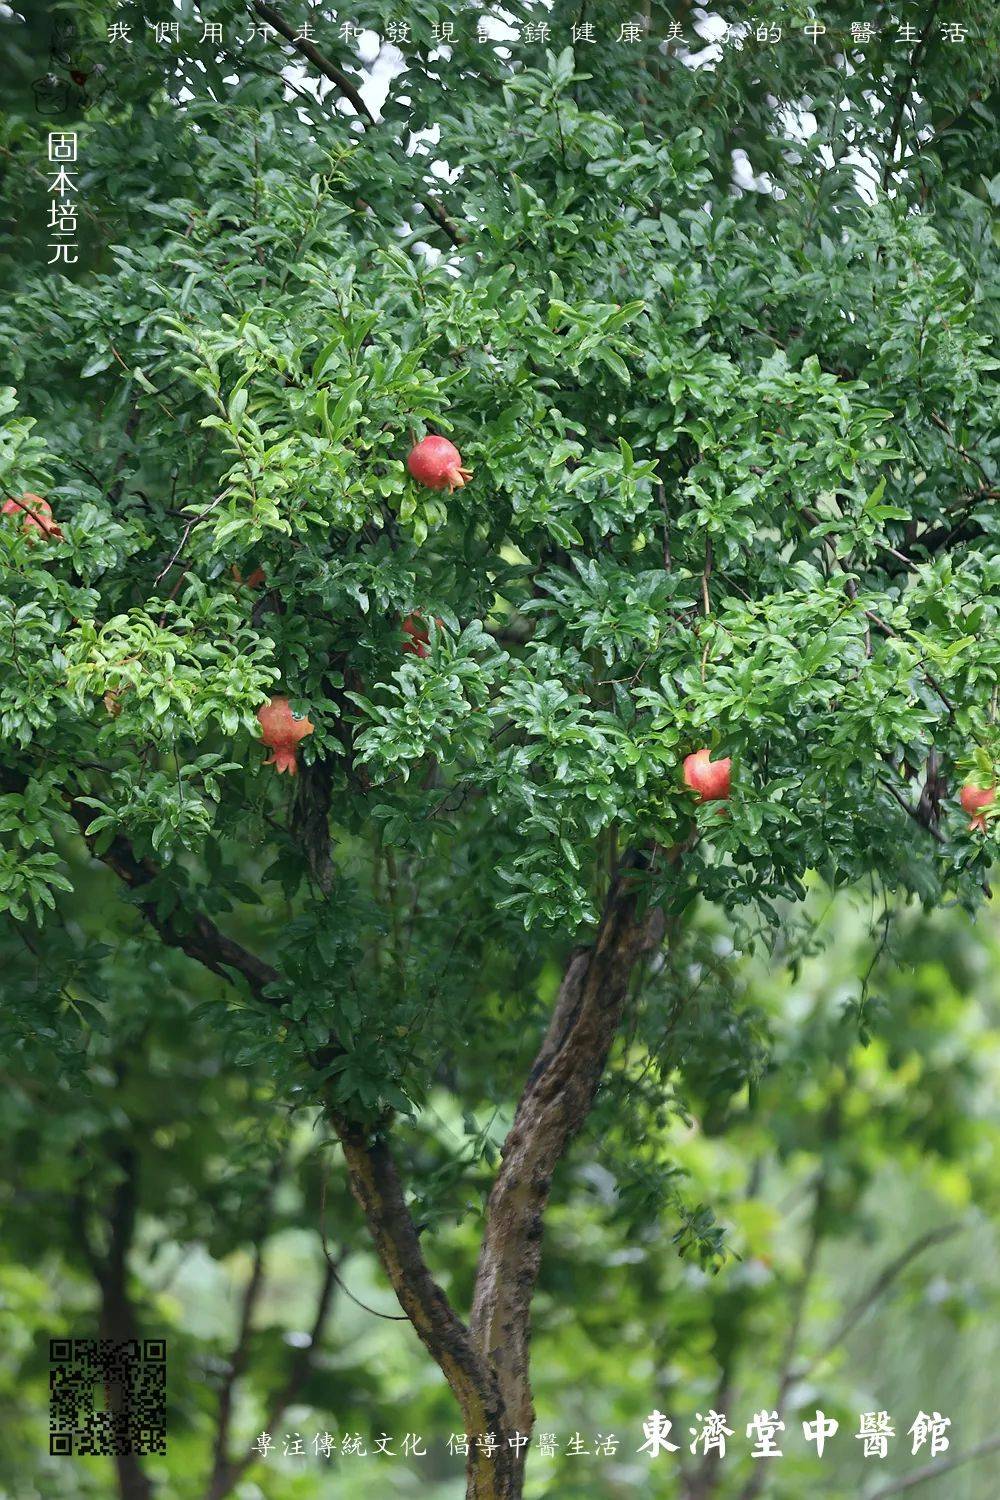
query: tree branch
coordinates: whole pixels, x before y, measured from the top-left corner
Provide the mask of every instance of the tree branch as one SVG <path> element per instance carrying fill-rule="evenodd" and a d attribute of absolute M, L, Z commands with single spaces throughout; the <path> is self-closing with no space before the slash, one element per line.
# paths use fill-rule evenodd
<path fill-rule="evenodd" d="M 720 1413 L 726 1413 L 734 1383 L 734 1366 L 738 1341 L 744 1334 L 747 1310 L 744 1304 L 737 1310 L 725 1309 L 723 1325 L 717 1314 L 713 1319 L 716 1349 L 720 1343 L 720 1335 L 724 1325 L 726 1338 L 725 1350 L 721 1357 L 718 1377 L 710 1404 L 710 1409 Z M 705 1500 L 716 1491 L 722 1455 L 720 1449 L 714 1447 L 694 1470 L 685 1466 L 682 1472 L 682 1500 Z M 765 1162 L 760 1154 L 753 1161 L 744 1194 L 744 1201 L 748 1203 L 759 1195 Z"/>
<path fill-rule="evenodd" d="M 69 1200 L 68 1222 L 89 1269 L 97 1282 L 101 1282 L 104 1274 L 104 1266 L 102 1258 L 94 1243 L 87 1220 L 87 1213 L 82 1184 L 78 1184 Z"/>
<path fill-rule="evenodd" d="M 328 761 L 319 760 L 301 767 L 296 786 L 291 819 L 292 835 L 300 842 L 317 886 L 324 896 L 329 894 L 333 878 L 329 816 L 331 801 L 331 770 Z"/>
<path fill-rule="evenodd" d="M 102 1274 L 99 1279 L 101 1297 L 100 1336 L 119 1345 L 138 1339 L 137 1323 L 128 1288 L 128 1259 L 134 1236 L 138 1196 L 138 1159 L 134 1146 L 126 1141 L 120 1143 L 114 1158 L 121 1174 L 112 1194 L 109 1216 L 109 1241 Z M 114 1460 L 120 1500 L 152 1500 L 153 1488 L 139 1457 L 128 1442 L 117 1447 Z M 126 1409 L 125 1393 L 117 1382 L 111 1382 L 106 1392 L 108 1410 L 119 1415 Z"/>
<path fill-rule="evenodd" d="M 792 1314 L 786 1337 L 782 1356 L 776 1404 L 777 1412 L 781 1414 L 786 1396 L 795 1378 L 794 1361 L 805 1319 L 808 1297 L 817 1265 L 822 1243 L 828 1192 L 827 1174 L 822 1170 L 815 1181 L 813 1205 L 810 1218 L 802 1273 L 793 1294 Z M 755 1500 L 766 1479 L 765 1465 L 757 1463 L 739 1495 L 739 1500 Z M 827 1134 L 838 1129 L 840 1114 L 840 1099 L 838 1095 L 831 1103 L 827 1118 Z"/>
<path fill-rule="evenodd" d="M 335 1290 L 337 1286 L 339 1269 L 348 1254 L 343 1249 L 333 1261 L 325 1260 L 318 1298 L 308 1344 L 296 1351 L 286 1382 L 276 1396 L 269 1411 L 265 1424 L 265 1430 L 269 1431 L 276 1427 L 285 1410 L 293 1403 L 310 1371 L 315 1354 L 321 1342 L 325 1325 L 332 1305 Z"/>
<path fill-rule="evenodd" d="M 328 1110 L 343 1147 L 351 1188 L 365 1215 L 378 1255 L 402 1306 L 422 1341 L 444 1372 L 461 1407 L 470 1432 L 485 1433 L 498 1427 L 502 1408 L 491 1372 L 475 1355 L 465 1327 L 425 1265 L 416 1229 L 388 1145 L 381 1137 L 369 1141 L 366 1128 Z M 278 971 L 229 938 L 202 914 L 189 914 L 180 928 L 175 918 L 161 915 L 155 900 L 137 902 L 138 908 L 167 944 L 177 947 L 212 971 L 228 979 L 233 971 L 243 976 L 256 997 L 276 1007 L 280 1002 L 262 992 L 280 982 Z M 141 889 L 159 873 L 153 863 L 138 859 L 126 839 L 117 836 L 107 851 L 98 856 L 132 889 Z M 325 1068 L 342 1049 L 333 1035 L 315 1063 Z M 89 810 L 74 802 L 71 807 L 85 839 Z"/>
<path fill-rule="evenodd" d="M 940 1463 L 931 1463 L 905 1477 L 893 1481 L 869 1495 L 868 1500 L 887 1500 L 887 1497 L 897 1495 L 926 1482 L 969 1462 L 989 1454 L 1000 1449 L 1000 1433 L 995 1435 L 979 1444 Z"/>
<path fill-rule="evenodd" d="M 336 1260 L 324 1260 L 324 1269 L 308 1344 L 296 1351 L 287 1379 L 274 1399 L 264 1422 L 263 1430 L 269 1433 L 277 1426 L 283 1414 L 294 1401 L 310 1372 L 315 1354 L 320 1345 L 331 1306 L 337 1279 L 337 1270 L 347 1253 L 342 1251 Z M 206 1500 L 225 1500 L 246 1472 L 256 1460 L 257 1456 L 252 1450 L 237 1459 L 227 1458 L 224 1453 L 214 1466 Z"/>
<path fill-rule="evenodd" d="M 662 912 L 640 914 L 641 893 L 637 875 L 648 866 L 645 856 L 632 851 L 625 858 L 608 895 L 594 947 L 574 953 L 567 966 L 551 1021 L 520 1099 L 502 1151 L 502 1163 L 489 1198 L 485 1232 L 478 1263 L 470 1327 L 477 1349 L 495 1370 L 511 1426 L 529 1434 L 534 1418 L 528 1369 L 531 1303 L 540 1263 L 543 1220 L 555 1168 L 582 1125 L 590 1109 L 620 1022 L 632 968 L 640 954 L 660 941 L 663 930 Z"/>
<path fill-rule="evenodd" d="M 830 552 L 832 560 L 846 576 L 845 591 L 853 603 L 857 600 L 857 586 L 851 574 L 850 562 L 838 554 L 834 545 L 829 536 L 823 536 L 822 541 Z M 930 672 L 925 663 L 921 663 L 925 680 L 939 696 L 950 717 L 954 719 L 954 706 L 944 691 L 936 677 Z M 887 624 L 880 616 L 870 609 L 863 608 L 863 614 L 886 639 L 904 639 L 900 634 Z M 808 506 L 800 506 L 800 512 L 813 527 L 821 524 L 821 517 Z"/>
<path fill-rule="evenodd" d="M 157 899 L 152 895 L 148 900 L 136 901 L 136 908 L 167 945 L 180 949 L 217 975 L 229 979 L 234 971 L 245 980 L 254 997 L 276 1007 L 281 1001 L 263 993 L 280 982 L 280 975 L 276 969 L 227 936 L 208 918 L 200 913 L 183 912 L 161 913 Z M 130 890 L 139 891 L 156 880 L 162 872 L 150 861 L 138 858 L 127 839 L 117 835 L 105 851 L 98 853 L 86 830 L 93 816 L 92 810 L 77 800 L 70 798 L 70 810 L 92 855 L 108 866 Z"/>
<path fill-rule="evenodd" d="M 256 999 L 275 1008 L 281 1005 L 281 998 L 265 992 L 281 984 L 279 971 L 245 947 L 227 936 L 207 917 L 200 913 L 177 909 L 169 914 L 161 911 L 155 892 L 148 899 L 135 901 L 136 908 L 167 945 L 179 949 L 222 978 L 230 981 L 234 973 L 241 976 Z M 116 835 L 106 849 L 98 852 L 95 840 L 86 833 L 93 816 L 93 810 L 64 788 L 66 802 L 92 857 L 105 864 L 130 890 L 139 892 L 159 879 L 163 873 L 153 861 L 137 856 L 130 842 L 123 835 Z M 0 765 L 0 792 L 23 792 L 28 782 L 28 776 Z"/>
<path fill-rule="evenodd" d="M 385 1118 L 375 1128 L 350 1119 L 328 1102 L 326 1110 L 342 1145 L 351 1188 L 365 1216 L 379 1259 L 413 1328 L 447 1378 L 470 1434 L 529 1432 L 533 1416 L 528 1378 L 529 1309 L 540 1260 L 541 1226 L 554 1168 L 587 1116 L 620 1021 L 630 974 L 636 959 L 663 936 L 662 912 L 640 915 L 641 895 L 636 877 L 647 865 L 646 857 L 632 852 L 623 861 L 608 897 L 595 944 L 570 959 L 550 1025 L 521 1098 L 487 1210 L 487 1225 L 477 1273 L 472 1325 L 467 1328 L 430 1272 L 385 1133 Z M 257 999 L 278 1009 L 282 999 L 264 992 L 281 984 L 278 971 L 220 931 L 206 916 L 195 913 L 161 915 L 156 899 L 137 900 L 138 909 L 164 940 L 226 979 L 241 975 Z M 491 1458 L 470 1446 L 468 1495 L 474 1500 L 512 1500 L 519 1492 L 525 1452 L 504 1446 Z M 86 835 L 90 810 L 67 793 L 72 813 L 89 848 L 132 890 L 140 892 L 160 876 L 154 863 L 137 857 L 128 841 L 120 835 L 99 855 Z M 341 1049 L 334 1036 L 311 1060 L 322 1071 Z"/>
<path fill-rule="evenodd" d="M 943 846 L 948 842 L 936 827 L 926 821 L 920 814 L 919 810 L 910 805 L 895 786 L 886 778 L 878 777 L 879 784 L 888 792 L 907 816 L 915 821 L 929 833 L 935 841 Z"/>
<path fill-rule="evenodd" d="M 928 1249 L 950 1238 L 961 1231 L 964 1226 L 958 1222 L 935 1227 L 919 1236 L 883 1268 L 869 1287 L 858 1299 L 825 1345 L 807 1367 L 796 1372 L 796 1378 L 805 1378 L 843 1342 L 870 1309 L 885 1293 L 911 1263 Z"/>
<path fill-rule="evenodd" d="M 475 1352 L 469 1334 L 427 1268 L 397 1170 L 385 1138 L 329 1107 L 328 1112 L 343 1148 L 352 1190 L 364 1213 L 379 1256 L 402 1307 L 423 1342 L 442 1369 L 462 1409 L 470 1433 L 494 1432 L 501 1423 L 502 1406 L 494 1374 Z M 228 980 L 235 972 L 243 977 L 256 997 L 275 1007 L 281 1003 L 263 992 L 281 981 L 277 970 L 226 936 L 202 914 L 186 914 L 183 923 L 160 913 L 156 899 L 137 902 L 138 909 L 165 941 Z M 88 808 L 69 797 L 71 811 L 91 852 L 109 866 L 130 889 L 140 891 L 160 874 L 153 862 L 138 858 L 128 841 L 119 835 L 104 852 L 97 854 L 85 831 L 91 816 Z M 342 1048 L 333 1036 L 315 1060 L 318 1067 L 326 1067 Z M 25 778 L 5 771 L 0 784 L 22 791 Z"/>
<path fill-rule="evenodd" d="M 264 21 L 278 32 L 322 74 L 335 85 L 344 97 L 350 102 L 356 113 L 370 124 L 375 124 L 376 120 L 352 80 L 333 61 L 328 58 L 310 41 L 301 37 L 273 6 L 262 0 L 253 0 L 253 9 Z"/>
<path fill-rule="evenodd" d="M 279 11 L 264 0 L 252 0 L 252 9 L 282 36 L 324 76 L 332 83 L 349 102 L 366 127 L 378 123 L 354 83 L 346 73 L 311 42 L 299 36 L 293 26 L 283 18 Z M 418 200 L 455 246 L 461 245 L 465 239 L 438 198 L 432 194 L 427 194 Z"/>
<path fill-rule="evenodd" d="M 428 1269 L 393 1157 L 383 1133 L 371 1133 L 363 1126 L 350 1121 L 330 1106 L 329 1115 L 341 1141 L 352 1191 L 365 1217 L 380 1260 L 401 1305 L 422 1342 L 443 1371 L 461 1407 L 469 1434 L 483 1434 L 504 1427 L 503 1405 L 496 1378 L 475 1347 L 468 1331 Z"/>
<path fill-rule="evenodd" d="M 909 72 L 903 89 L 897 101 L 892 121 L 882 180 L 883 191 L 888 189 L 894 161 L 896 146 L 899 141 L 905 111 L 910 99 L 918 68 L 922 60 L 935 24 L 938 11 L 940 7 L 940 0 L 934 0 L 929 12 L 927 20 L 911 56 Z"/>

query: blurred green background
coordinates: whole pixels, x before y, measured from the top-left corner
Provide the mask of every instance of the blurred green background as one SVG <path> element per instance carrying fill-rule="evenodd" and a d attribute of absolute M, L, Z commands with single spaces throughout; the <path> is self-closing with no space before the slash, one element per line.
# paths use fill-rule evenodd
<path fill-rule="evenodd" d="M 687 1012 L 693 1036 L 719 1013 L 717 1045 L 690 1051 L 684 1101 L 656 1083 L 642 1140 L 621 1138 L 612 1077 L 593 1124 L 557 1181 L 535 1318 L 536 1439 L 526 1492 L 534 1497 L 749 1496 L 876 1496 L 923 1469 L 929 1449 L 912 1456 L 908 1430 L 919 1410 L 951 1418 L 949 1460 L 996 1436 L 998 1041 L 999 910 L 993 902 L 975 924 L 957 908 L 929 917 L 905 908 L 874 916 L 867 900 L 816 893 L 800 926 L 787 926 L 776 952 L 739 955 L 704 911 L 674 961 L 695 1002 Z M 98 1034 L 81 1009 L 79 1068 L 4 1072 L 0 1122 L 8 1146 L 0 1180 L 0 1493 L 8 1500 L 114 1495 L 110 1460 L 47 1458 L 48 1338 L 94 1335 L 98 1295 L 84 1245 L 101 1247 L 125 1149 L 134 1152 L 137 1200 L 132 1285 L 143 1335 L 168 1337 L 169 1440 L 167 1457 L 146 1460 L 160 1493 L 183 1500 L 206 1496 L 219 1411 L 258 1254 L 257 1291 L 232 1390 L 231 1451 L 240 1459 L 265 1429 L 275 1444 L 267 1460 L 250 1463 L 229 1492 L 243 1500 L 422 1495 L 444 1500 L 464 1494 L 461 1459 L 446 1450 L 458 1420 L 449 1392 L 397 1309 L 346 1194 L 341 1163 L 310 1109 L 291 1114 L 275 1101 L 267 1079 L 226 1057 L 232 1040 L 212 1027 L 211 981 L 138 933 L 108 952 L 119 1018 L 114 1036 Z M 409 1147 L 436 1231 L 424 1241 L 437 1275 L 466 1306 L 479 1233 L 482 1158 L 461 1143 L 502 1134 L 508 1111 L 456 1116 L 443 1091 L 410 1132 Z M 983 1500 L 997 1494 L 997 1450 L 914 1489 L 913 1493 Z M 785 1409 L 784 1455 L 754 1481 L 745 1424 L 780 1403 Z M 700 1466 L 688 1451 L 696 1412 L 723 1411 L 734 1434 L 724 1462 Z M 719 1071 L 756 1044 L 762 1051 L 758 1077 L 713 1114 Z M 862 1457 L 859 1414 L 887 1409 L 896 1433 L 885 1460 Z M 680 1453 L 642 1456 L 642 1423 L 656 1408 L 671 1418 Z M 821 1461 L 804 1441 L 800 1423 L 820 1408 L 841 1423 Z M 324 1273 L 323 1235 L 337 1271 L 322 1337 L 307 1348 Z M 722 1234 L 715 1270 L 682 1253 L 689 1235 Z M 100 934 L 105 887 L 92 883 L 93 938 Z M 312 1438 L 330 1432 L 336 1456 L 316 1459 Z M 420 1435 L 427 1457 L 402 1457 L 405 1434 Z M 44 959 L 25 950 L 19 994 Z M 372 1454 L 381 1433 L 393 1437 L 394 1459 Z M 617 1453 L 594 1454 L 596 1437 L 615 1435 Z M 559 1454 L 542 1458 L 537 1441 L 551 1431 Z M 360 1432 L 367 1457 L 339 1451 Z M 577 1432 L 589 1457 L 565 1453 Z M 307 1453 L 285 1456 L 298 1434 Z M 700 1080 L 707 1108 L 693 1113 Z M 434 1174 L 452 1172 L 438 1196 Z"/>

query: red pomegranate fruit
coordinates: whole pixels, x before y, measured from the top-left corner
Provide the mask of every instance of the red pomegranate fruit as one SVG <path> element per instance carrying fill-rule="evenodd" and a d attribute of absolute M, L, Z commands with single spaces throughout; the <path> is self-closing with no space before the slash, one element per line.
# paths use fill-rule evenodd
<path fill-rule="evenodd" d="M 402 648 L 404 654 L 413 654 L 421 658 L 427 657 L 429 653 L 429 632 L 426 624 L 419 615 L 410 615 L 403 620 L 402 629 L 407 638 Z"/>
<path fill-rule="evenodd" d="M 413 448 L 407 458 L 407 467 L 412 477 L 421 484 L 432 489 L 452 491 L 465 485 L 472 476 L 471 471 L 463 466 L 459 450 L 447 439 L 439 435 L 428 435 Z"/>
<path fill-rule="evenodd" d="M 62 540 L 64 535 L 52 516 L 51 505 L 44 498 L 29 492 L 17 498 L 8 498 L 0 509 L 0 513 L 7 515 L 19 514 L 22 518 L 22 529 L 30 535 L 35 532 Z"/>
<path fill-rule="evenodd" d="M 402 623 L 402 629 L 407 638 L 402 648 L 403 654 L 413 654 L 425 659 L 429 654 L 429 631 L 426 623 L 421 615 L 415 613 L 407 616 Z M 439 617 L 435 617 L 435 622 L 439 629 L 444 629 L 444 621 Z"/>
<path fill-rule="evenodd" d="M 315 727 L 307 717 L 297 718 L 292 713 L 288 698 L 282 695 L 277 695 L 259 709 L 257 715 L 261 728 L 263 741 L 273 752 L 263 764 L 275 766 L 278 773 L 286 772 L 291 775 L 296 775 L 298 770 L 296 748 L 299 741 L 313 732 Z"/>
<path fill-rule="evenodd" d="M 686 757 L 683 763 L 683 776 L 686 785 L 698 794 L 699 803 L 728 800 L 730 792 L 731 757 L 712 762 L 708 748 L 703 748 Z"/>
<path fill-rule="evenodd" d="M 964 812 L 970 816 L 969 830 L 985 832 L 987 827 L 987 821 L 981 810 L 993 804 L 995 788 L 981 788 L 969 783 L 960 790 L 960 801 Z"/>
<path fill-rule="evenodd" d="M 262 583 L 267 583 L 263 567 L 255 567 L 245 578 L 235 563 L 232 566 L 232 577 L 245 588 L 261 588 Z"/>

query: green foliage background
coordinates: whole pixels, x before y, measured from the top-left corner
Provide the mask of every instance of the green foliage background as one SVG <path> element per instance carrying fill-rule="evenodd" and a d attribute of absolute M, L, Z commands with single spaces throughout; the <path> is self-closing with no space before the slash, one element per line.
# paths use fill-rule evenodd
<path fill-rule="evenodd" d="M 851 1005 L 873 953 L 865 909 L 843 900 L 822 917 L 823 947 L 789 970 L 728 955 L 712 922 L 689 957 L 724 975 L 739 1021 L 776 1048 L 756 1091 L 704 1126 L 670 1114 L 637 1145 L 608 1099 L 593 1140 L 563 1175 L 549 1223 L 536 1316 L 535 1380 L 540 1432 L 617 1434 L 618 1457 L 532 1461 L 529 1496 L 679 1495 L 671 1460 L 637 1458 L 642 1421 L 658 1406 L 684 1435 L 718 1388 L 721 1354 L 730 1360 L 734 1388 L 722 1408 L 737 1434 L 719 1474 L 721 1496 L 738 1496 L 749 1474 L 742 1422 L 774 1399 L 811 1237 L 817 1173 L 830 1185 L 794 1363 L 812 1369 L 791 1387 L 784 1459 L 770 1470 L 767 1496 L 859 1496 L 918 1469 L 904 1434 L 918 1408 L 951 1416 L 953 1453 L 995 1435 L 993 1345 L 1000 1282 L 996 1228 L 998 1035 L 995 920 L 971 925 L 958 914 L 895 923 L 872 980 L 879 1038 L 861 1048 Z M 286 1337 L 309 1329 L 323 1263 L 318 1230 L 323 1221 L 348 1291 L 378 1313 L 396 1311 L 338 1178 L 333 1156 L 307 1117 L 292 1127 L 269 1082 L 220 1058 L 218 1036 L 191 1015 L 214 988 L 194 978 L 186 960 L 156 960 L 138 936 L 113 955 L 121 1037 L 96 1046 L 85 1083 L 4 1074 L 3 1134 L 11 1149 L 5 1171 L 2 1300 L 0 1494 L 25 1500 L 112 1494 L 108 1461 L 47 1459 L 47 1338 L 89 1328 L 96 1296 L 73 1226 L 73 1194 L 83 1170 L 95 1216 L 115 1179 L 108 1148 L 124 1135 L 140 1149 L 143 1215 L 132 1269 L 143 1329 L 169 1338 L 169 1460 L 149 1462 L 168 1495 L 202 1497 L 216 1415 L 215 1389 L 234 1341 L 266 1187 L 278 1160 L 278 1193 L 266 1241 L 267 1280 L 238 1406 L 238 1438 L 251 1444 L 294 1357 Z M 322 1493 L 460 1496 L 465 1485 L 445 1443 L 457 1426 L 451 1396 L 404 1325 L 383 1321 L 339 1291 L 320 1357 L 299 1398 L 272 1430 L 279 1452 L 252 1470 L 238 1495 L 283 1500 Z M 685 1199 L 709 1203 L 725 1227 L 729 1254 L 715 1276 L 678 1257 L 673 1223 L 640 1201 L 680 1168 Z M 325 1478 L 317 1461 L 281 1457 L 285 1434 L 365 1434 L 422 1432 L 429 1459 L 336 1458 Z M 439 1090 L 425 1116 L 418 1158 L 427 1181 L 474 1145 L 453 1102 Z M 450 1290 L 466 1284 L 476 1249 L 475 1220 L 448 1213 L 435 1223 L 435 1257 Z M 852 1310 L 905 1250 L 936 1229 L 949 1234 L 912 1259 L 826 1359 L 820 1357 Z M 858 1413 L 888 1407 L 899 1435 L 885 1464 L 859 1458 Z M 986 1500 L 994 1484 L 989 1457 L 923 1487 L 927 1494 Z M 798 1423 L 819 1405 L 842 1423 L 822 1462 L 809 1458 Z M 94 929 L 104 930 L 111 892 L 98 880 L 92 893 Z M 45 981 L 25 956 L 16 983 Z M 843 1126 L 830 1130 L 830 1101 L 840 1098 Z M 471 1168 L 463 1183 L 472 1204 L 481 1173 Z M 698 997 L 711 1008 L 708 979 Z"/>

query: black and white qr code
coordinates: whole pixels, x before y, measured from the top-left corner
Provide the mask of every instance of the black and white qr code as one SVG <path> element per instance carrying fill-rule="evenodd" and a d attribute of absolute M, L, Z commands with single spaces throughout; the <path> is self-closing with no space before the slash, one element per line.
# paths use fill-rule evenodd
<path fill-rule="evenodd" d="M 56 1338 L 50 1340 L 50 1454 L 63 1456 L 78 1455 L 111 1456 L 162 1454 L 166 1452 L 166 1341 L 161 1339 L 123 1341 Z"/>

